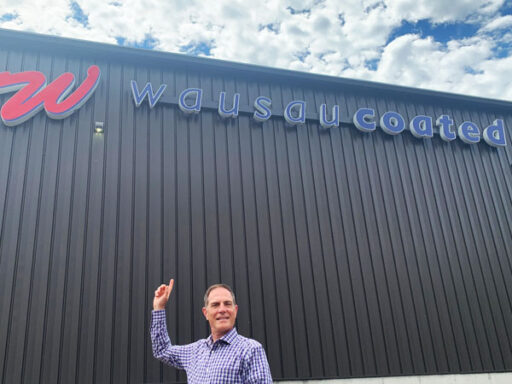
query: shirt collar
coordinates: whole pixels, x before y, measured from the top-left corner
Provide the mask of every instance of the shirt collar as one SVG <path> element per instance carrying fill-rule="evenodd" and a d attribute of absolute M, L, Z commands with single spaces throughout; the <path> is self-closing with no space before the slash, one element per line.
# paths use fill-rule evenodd
<path fill-rule="evenodd" d="M 232 344 L 238 335 L 236 328 L 235 326 L 234 328 L 230 330 L 230 331 L 216 341 L 222 341 L 228 344 Z M 212 335 L 211 335 L 206 339 L 206 344 L 207 342 L 208 346 L 212 346 L 213 342 Z"/>

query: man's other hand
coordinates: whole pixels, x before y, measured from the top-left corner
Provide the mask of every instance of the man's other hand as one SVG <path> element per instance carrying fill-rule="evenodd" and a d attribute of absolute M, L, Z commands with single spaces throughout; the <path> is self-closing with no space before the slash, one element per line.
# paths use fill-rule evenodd
<path fill-rule="evenodd" d="M 173 288 L 174 283 L 174 279 L 171 279 L 168 285 L 163 284 L 158 287 L 155 291 L 155 293 L 153 303 L 153 309 L 156 310 L 160 310 L 165 309 L 166 303 L 167 305 L 168 300 Z"/>

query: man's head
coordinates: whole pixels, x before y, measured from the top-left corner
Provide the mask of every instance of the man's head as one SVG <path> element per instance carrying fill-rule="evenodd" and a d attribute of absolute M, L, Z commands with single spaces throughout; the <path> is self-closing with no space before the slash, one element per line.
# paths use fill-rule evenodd
<path fill-rule="evenodd" d="M 221 337 L 232 329 L 234 326 L 237 314 L 238 306 L 236 305 L 235 296 L 232 290 L 228 285 L 222 284 L 215 284 L 208 288 L 205 294 L 204 299 L 205 306 L 203 308 L 203 314 L 209 323 L 214 341 Z"/>

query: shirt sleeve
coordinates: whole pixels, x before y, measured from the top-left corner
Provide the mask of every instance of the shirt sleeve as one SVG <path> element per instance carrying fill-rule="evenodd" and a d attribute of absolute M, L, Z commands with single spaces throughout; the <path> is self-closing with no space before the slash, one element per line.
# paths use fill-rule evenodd
<path fill-rule="evenodd" d="M 273 382 L 269 366 L 265 352 L 262 346 L 258 343 L 259 344 L 252 349 L 245 366 L 244 373 L 245 378 L 244 383 L 249 384 L 272 384 Z"/>
<path fill-rule="evenodd" d="M 152 315 L 150 331 L 152 343 L 153 356 L 157 359 L 178 369 L 186 369 L 193 355 L 194 345 L 192 344 L 181 346 L 172 345 L 167 329 L 166 322 L 165 310 L 152 310 Z"/>

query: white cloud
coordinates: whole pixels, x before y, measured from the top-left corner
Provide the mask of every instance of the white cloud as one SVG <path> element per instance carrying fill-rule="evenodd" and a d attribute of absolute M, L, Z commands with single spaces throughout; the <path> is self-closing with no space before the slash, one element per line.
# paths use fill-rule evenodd
<path fill-rule="evenodd" d="M 485 32 L 498 30 L 502 29 L 509 28 L 512 26 L 512 15 L 505 15 L 507 16 L 498 17 L 494 19 L 489 22 L 483 27 L 482 26 L 481 31 Z"/>
<path fill-rule="evenodd" d="M 505 86 L 510 87 L 507 56 L 496 59 L 494 51 L 498 45 L 510 44 L 512 33 L 496 34 L 497 30 L 504 31 L 512 25 L 512 16 L 501 16 L 497 12 L 504 0 L 263 0 L 258 2 L 243 0 L 219 0 L 212 2 L 193 0 L 130 0 L 121 2 L 98 0 L 76 1 L 87 18 L 86 25 L 72 18 L 73 11 L 68 0 L 47 0 L 43 8 L 37 0 L 4 0 L 0 15 L 15 14 L 15 19 L 0 21 L 1 28 L 30 30 L 36 32 L 113 43 L 120 37 L 130 44 L 139 43 L 150 37 L 156 41 L 156 49 L 175 52 L 183 51 L 184 47 L 208 46 L 213 57 L 270 66 L 457 92 L 466 92 L 482 96 L 512 98 Z M 391 39 L 392 33 L 406 21 L 411 23 L 426 18 L 432 23 L 472 22 L 482 26 L 477 35 L 445 44 L 413 34 L 408 34 Z"/>
<path fill-rule="evenodd" d="M 427 1 L 405 0 L 389 0 L 384 2 L 389 6 L 391 12 L 394 16 L 410 20 L 430 19 L 434 22 L 445 22 L 463 20 L 470 16 L 483 16 L 491 14 L 497 11 L 500 6 L 504 3 L 504 0 L 433 0 Z"/>
<path fill-rule="evenodd" d="M 457 41 L 453 41 L 445 46 L 428 38 L 424 39 L 416 35 L 405 35 L 399 37 L 385 47 L 378 69 L 374 73 L 362 72 L 373 80 L 415 87 L 425 88 L 478 96 L 484 96 L 501 99 L 512 99 L 512 57 L 501 59 L 493 58 L 492 50 L 496 43 L 487 39 L 478 37 Z M 359 75 L 355 70 L 354 76 Z"/>

